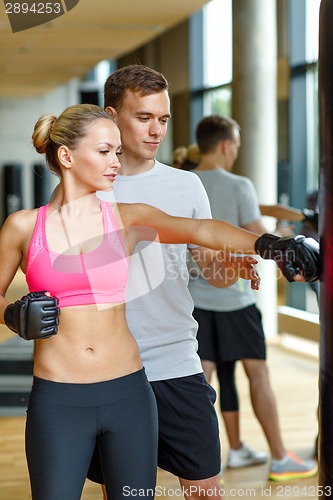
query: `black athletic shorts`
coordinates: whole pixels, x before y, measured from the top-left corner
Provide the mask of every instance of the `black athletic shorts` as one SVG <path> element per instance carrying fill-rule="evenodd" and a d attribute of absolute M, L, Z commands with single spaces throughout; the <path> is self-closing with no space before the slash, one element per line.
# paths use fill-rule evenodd
<path fill-rule="evenodd" d="M 158 466 L 178 477 L 189 480 L 198 480 L 210 478 L 220 473 L 221 469 L 221 455 L 218 422 L 215 408 L 216 392 L 207 382 L 202 372 L 194 375 L 174 379 L 150 382 L 157 402 L 159 427 L 158 458 Z M 95 482 L 103 483 L 98 457 L 95 452 L 87 477 Z"/>
<path fill-rule="evenodd" d="M 193 315 L 199 325 L 197 337 L 198 343 L 198 353 L 201 359 L 217 362 L 233 361 L 243 359 L 266 359 L 266 351 L 264 331 L 262 326 L 261 313 L 255 305 L 251 305 L 247 307 L 239 310 L 228 312 L 222 312 L 210 311 L 194 308 Z"/>
<path fill-rule="evenodd" d="M 159 467 L 181 478 L 189 480 L 198 480 L 210 478 L 220 473 L 221 469 L 221 457 L 218 422 L 214 404 L 216 400 L 216 392 L 207 382 L 204 376 L 202 372 L 195 375 L 155 382 L 150 382 L 157 401 L 159 424 L 158 463 Z"/>

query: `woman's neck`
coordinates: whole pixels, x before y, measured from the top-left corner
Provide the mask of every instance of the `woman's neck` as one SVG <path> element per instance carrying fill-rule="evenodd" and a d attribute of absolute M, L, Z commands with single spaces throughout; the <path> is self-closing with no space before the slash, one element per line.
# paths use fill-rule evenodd
<path fill-rule="evenodd" d="M 50 205 L 50 209 L 57 210 L 65 211 L 69 214 L 74 213 L 90 212 L 99 208 L 100 204 L 95 192 L 93 193 L 80 193 L 74 192 L 67 188 L 66 190 L 62 180 L 53 193 L 51 197 Z"/>

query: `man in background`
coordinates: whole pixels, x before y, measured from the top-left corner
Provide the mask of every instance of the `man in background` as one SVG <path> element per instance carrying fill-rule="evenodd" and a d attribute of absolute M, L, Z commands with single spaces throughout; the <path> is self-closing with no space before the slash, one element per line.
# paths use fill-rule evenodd
<path fill-rule="evenodd" d="M 266 453 L 256 451 L 242 441 L 240 436 L 238 394 L 235 379 L 235 369 L 237 361 L 241 360 L 249 381 L 252 406 L 265 434 L 271 453 L 269 479 L 279 481 L 311 477 L 317 473 L 317 466 L 313 461 L 303 462 L 285 448 L 280 431 L 276 401 L 270 383 L 266 359 L 266 347 L 260 312 L 256 306 L 253 294 L 246 282 L 240 280 L 229 288 L 219 289 L 213 288 L 199 275 L 198 279 L 191 279 L 189 287 L 195 306 L 193 314 L 199 325 L 198 335 L 199 353 L 206 378 L 210 382 L 213 371 L 216 367 L 220 386 L 220 401 L 222 414 L 230 447 L 227 462 L 228 467 L 235 468 L 264 463 L 268 458 Z M 257 234 L 263 234 L 267 231 L 261 220 L 261 214 L 254 186 L 248 178 L 231 173 L 240 147 L 240 127 L 236 121 L 219 115 L 212 115 L 202 119 L 197 126 L 197 140 L 202 158 L 197 168 L 193 170 L 201 180 L 209 197 L 213 218 L 220 219 Z"/>

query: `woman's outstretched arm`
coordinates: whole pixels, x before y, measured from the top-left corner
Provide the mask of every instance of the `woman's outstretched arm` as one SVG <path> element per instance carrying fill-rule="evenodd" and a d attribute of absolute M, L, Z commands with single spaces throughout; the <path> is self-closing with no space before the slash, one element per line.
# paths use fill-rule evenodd
<path fill-rule="evenodd" d="M 208 219 L 196 219 L 173 217 L 160 210 L 145 204 L 119 204 L 118 208 L 125 228 L 130 236 L 131 245 L 143 240 L 158 241 L 162 243 L 171 243 L 178 244 L 191 243 L 200 246 L 235 254 L 259 254 L 262 258 L 275 260 L 282 272 L 289 281 L 314 281 L 319 279 L 319 246 L 313 239 L 300 236 L 285 238 L 281 238 L 275 235 L 265 234 L 261 236 L 220 220 Z"/>

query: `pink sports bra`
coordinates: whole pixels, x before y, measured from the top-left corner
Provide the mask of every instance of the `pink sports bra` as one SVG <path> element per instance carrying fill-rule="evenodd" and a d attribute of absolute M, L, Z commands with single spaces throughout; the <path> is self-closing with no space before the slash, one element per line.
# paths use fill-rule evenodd
<path fill-rule="evenodd" d="M 49 249 L 46 240 L 45 225 L 48 209 L 48 205 L 39 208 L 35 228 L 28 249 L 27 260 L 26 281 L 30 292 L 46 290 L 59 299 L 59 307 L 77 306 L 81 305 L 125 302 L 125 292 L 128 279 L 128 262 L 125 250 L 119 234 L 119 228 L 116 222 L 110 203 L 101 200 L 104 228 L 104 239 L 97 249 L 84 254 L 72 255 L 66 255 L 58 254 Z"/>

